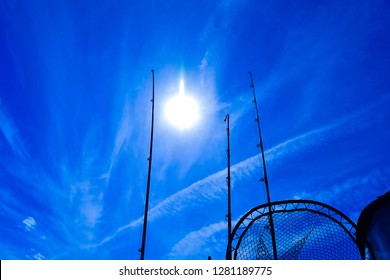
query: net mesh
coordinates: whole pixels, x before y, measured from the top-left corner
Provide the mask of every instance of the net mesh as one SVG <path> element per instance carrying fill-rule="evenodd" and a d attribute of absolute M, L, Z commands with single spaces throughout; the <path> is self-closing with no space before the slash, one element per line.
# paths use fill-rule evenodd
<path fill-rule="evenodd" d="M 344 260 L 362 259 L 356 243 L 355 233 L 356 227 L 353 222 L 340 212 L 324 204 L 311 201 L 289 201 L 285 202 L 278 202 L 272 203 L 271 212 L 269 212 L 268 204 L 256 208 L 247 213 L 239 222 L 233 231 L 232 250 L 233 259 L 252 260 L 261 260 L 274 259 L 271 233 L 270 226 L 270 213 L 272 214 L 278 259 L 287 260 Z"/>

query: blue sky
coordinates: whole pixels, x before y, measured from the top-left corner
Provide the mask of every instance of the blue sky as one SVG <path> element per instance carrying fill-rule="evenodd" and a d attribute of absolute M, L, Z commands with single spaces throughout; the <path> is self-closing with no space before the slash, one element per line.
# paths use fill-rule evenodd
<path fill-rule="evenodd" d="M 257 145 L 258 138 L 248 70 L 252 71 L 258 100 L 272 201 L 301 198 L 318 200 L 339 209 L 356 222 L 362 208 L 390 188 L 389 131 L 390 109 L 390 4 L 386 1 L 278 1 L 264 0 L 132 1 L 116 0 L 86 1 L 5 1 L 0 4 L 0 259 L 138 259 L 141 242 L 149 147 L 151 108 L 151 69 L 155 70 L 155 95 L 156 116 L 149 219 L 145 259 L 206 259 L 209 255 L 216 259 L 225 259 L 227 227 L 226 216 L 226 134 L 224 117 L 228 112 L 231 116 L 232 214 L 235 222 L 250 208 L 266 202 L 264 187 L 259 181 L 263 171 Z M 185 88 L 200 104 L 201 118 L 192 129 L 178 130 L 167 122 L 163 109 L 167 100 L 178 92 L 180 79 L 185 80 Z"/>

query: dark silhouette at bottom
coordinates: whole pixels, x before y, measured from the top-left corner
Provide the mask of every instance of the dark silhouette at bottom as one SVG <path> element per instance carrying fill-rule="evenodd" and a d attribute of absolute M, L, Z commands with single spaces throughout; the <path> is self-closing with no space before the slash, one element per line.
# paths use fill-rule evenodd
<path fill-rule="evenodd" d="M 374 259 L 390 260 L 390 190 L 366 206 L 360 214 L 357 225 L 357 243 L 362 257 L 368 249 Z"/>

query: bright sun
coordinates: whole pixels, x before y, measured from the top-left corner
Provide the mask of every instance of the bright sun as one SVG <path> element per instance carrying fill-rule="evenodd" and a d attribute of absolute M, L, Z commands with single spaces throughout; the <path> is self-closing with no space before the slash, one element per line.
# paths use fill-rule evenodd
<path fill-rule="evenodd" d="M 186 95 L 184 91 L 184 82 L 182 79 L 180 82 L 180 90 L 178 94 L 170 99 L 166 104 L 165 109 L 165 113 L 166 117 L 171 124 L 180 129 L 186 129 L 191 127 L 195 125 L 199 119 L 199 108 L 197 102 L 190 96 Z"/>

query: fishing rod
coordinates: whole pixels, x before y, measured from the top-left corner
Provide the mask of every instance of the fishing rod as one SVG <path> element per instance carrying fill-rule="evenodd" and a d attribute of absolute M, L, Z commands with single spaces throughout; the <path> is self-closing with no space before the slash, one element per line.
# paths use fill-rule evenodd
<path fill-rule="evenodd" d="M 231 246 L 232 232 L 231 228 L 232 228 L 231 207 L 231 187 L 230 166 L 230 119 L 229 114 L 227 114 L 224 120 L 227 124 L 227 129 L 226 127 L 227 135 L 227 166 L 228 164 L 227 173 L 227 178 L 226 176 L 227 181 L 228 201 L 228 212 L 227 216 L 228 226 L 228 245 L 227 249 L 226 258 L 227 260 L 231 260 L 232 258 Z"/>
<path fill-rule="evenodd" d="M 259 180 L 265 183 L 268 207 L 269 215 L 270 228 L 272 240 L 273 251 L 274 259 L 276 260 L 278 259 L 277 255 L 276 242 L 274 224 L 272 214 L 272 212 L 270 194 L 268 180 L 267 172 L 266 167 L 264 151 L 262 137 L 260 124 L 260 120 L 259 116 L 255 90 L 252 73 L 249 70 L 249 73 L 251 81 L 251 85 L 250 85 L 252 89 L 254 98 L 253 101 L 255 107 L 256 113 L 256 120 L 258 128 L 258 131 L 260 142 L 257 146 L 261 149 L 262 159 L 263 171 L 264 177 Z"/>
<path fill-rule="evenodd" d="M 145 204 L 144 221 L 143 225 L 142 244 L 140 250 L 139 248 L 140 256 L 140 260 L 144 260 L 145 251 L 147 223 L 148 213 L 149 198 L 150 188 L 151 175 L 152 161 L 153 141 L 154 125 L 154 71 L 153 69 L 151 70 L 152 76 L 152 100 L 151 98 L 152 106 L 152 112 L 151 127 L 150 148 L 148 162 L 149 160 L 148 171 L 148 175 L 146 193 Z"/>

